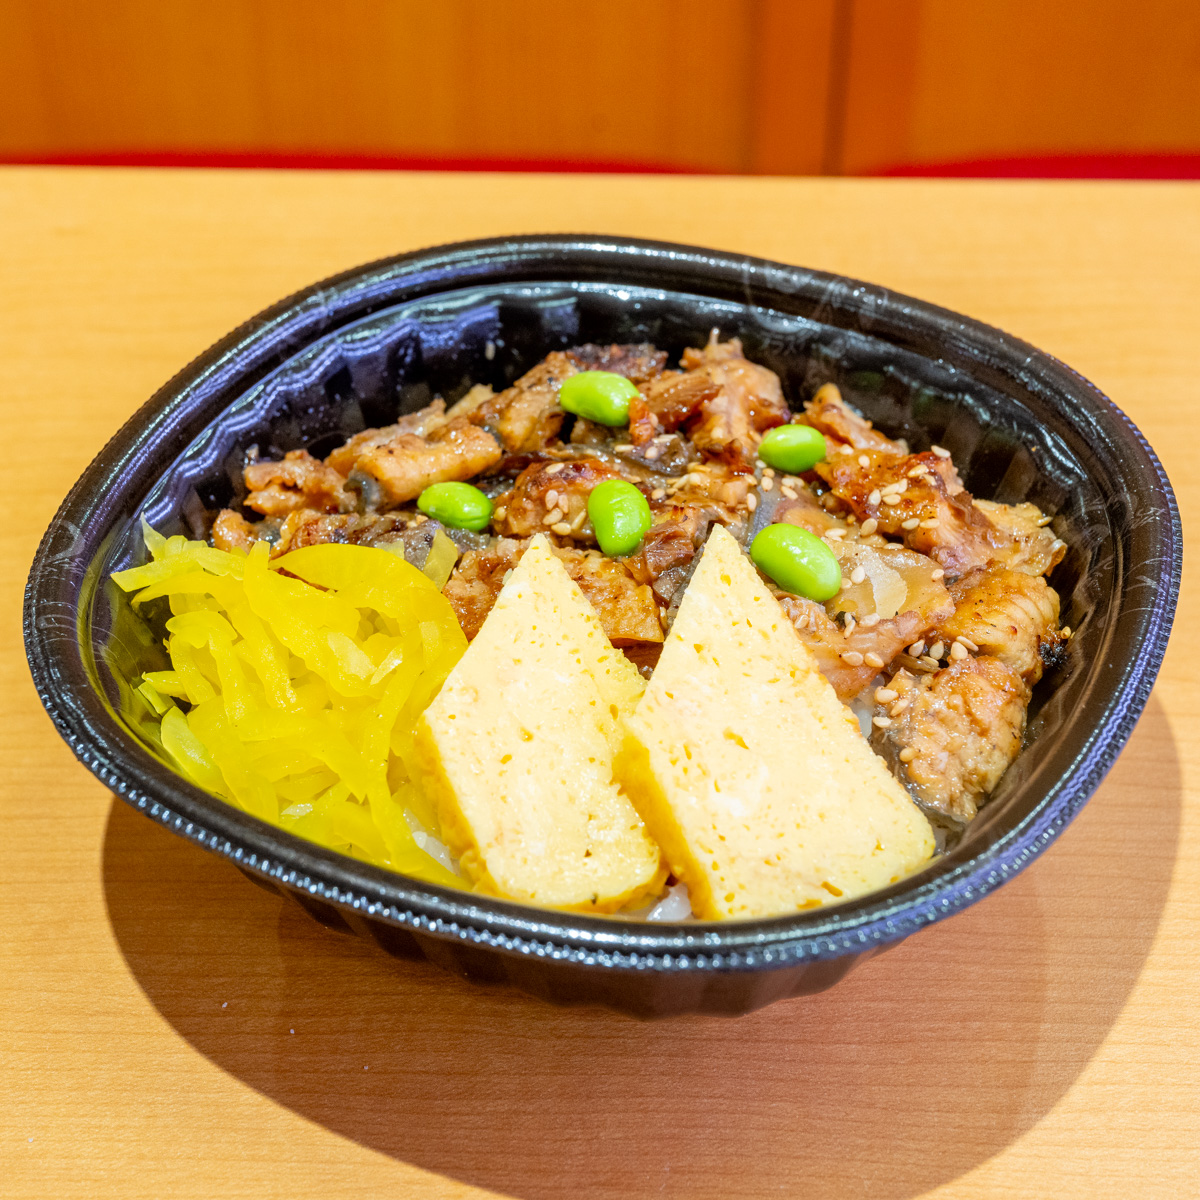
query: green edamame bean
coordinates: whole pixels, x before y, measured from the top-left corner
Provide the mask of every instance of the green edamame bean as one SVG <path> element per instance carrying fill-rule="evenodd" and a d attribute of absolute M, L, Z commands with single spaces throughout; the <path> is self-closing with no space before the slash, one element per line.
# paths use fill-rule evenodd
<path fill-rule="evenodd" d="M 651 514 L 646 498 L 635 486 L 623 480 L 607 480 L 594 488 L 589 495 L 587 507 L 588 516 L 602 551 L 608 556 L 619 556 L 634 553 L 651 524 Z"/>
<path fill-rule="evenodd" d="M 491 501 L 482 491 L 470 484 L 462 482 L 439 482 L 426 487 L 419 496 L 417 506 L 423 512 L 448 526 L 479 532 L 486 528 L 491 518 L 493 506 Z"/>
<path fill-rule="evenodd" d="M 818 462 L 827 457 L 827 447 L 824 437 L 815 429 L 806 425 L 789 424 L 772 429 L 765 435 L 758 449 L 758 456 L 770 467 L 791 474 L 800 474 L 810 470 Z"/>
<path fill-rule="evenodd" d="M 600 371 L 583 371 L 566 379 L 560 389 L 559 402 L 564 410 L 606 426 L 620 426 L 628 423 L 630 401 L 639 394 L 636 386 L 628 379 L 618 374 Z"/>
<path fill-rule="evenodd" d="M 752 561 L 784 590 L 823 603 L 838 594 L 842 579 L 841 569 L 837 559 L 826 544 L 807 530 L 789 524 L 778 523 L 767 526 L 755 537 L 750 550 Z"/>

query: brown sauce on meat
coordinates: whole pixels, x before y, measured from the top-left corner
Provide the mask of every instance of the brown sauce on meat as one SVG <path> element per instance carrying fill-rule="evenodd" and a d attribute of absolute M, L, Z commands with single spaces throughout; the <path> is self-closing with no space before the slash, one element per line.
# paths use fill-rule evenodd
<path fill-rule="evenodd" d="M 304 451 L 245 466 L 243 511 L 223 510 L 212 524 L 212 544 L 232 551 L 268 539 L 275 555 L 323 541 L 388 546 L 421 567 L 439 525 L 414 509 L 424 487 L 445 480 L 472 481 L 495 501 L 490 528 L 480 533 L 447 529 L 461 555 L 444 590 L 468 639 L 475 637 L 531 536 L 542 532 L 595 609 L 608 636 L 648 677 L 712 524 L 724 524 L 745 547 L 768 522 L 793 523 L 826 540 L 843 567 L 843 591 L 825 605 L 774 589 L 784 612 L 843 701 L 872 702 L 872 743 L 931 818 L 958 829 L 969 821 L 1020 749 L 1030 689 L 1063 654 L 1069 634 L 1059 628 L 1059 598 L 1044 578 L 1066 551 L 1037 507 L 973 500 L 944 450 L 916 452 L 872 427 L 827 383 L 794 415 L 773 372 L 745 358 L 738 339 L 721 342 L 715 333 L 705 347 L 686 350 L 677 366 L 652 345 L 580 346 L 550 354 L 499 394 L 479 385 L 449 408 L 441 398 L 390 426 L 359 432 L 321 462 Z M 600 554 L 586 511 L 589 492 L 606 479 L 625 479 L 646 495 L 654 522 L 635 553 L 619 560 Z M 563 381 L 581 370 L 615 371 L 638 386 L 627 427 L 613 429 L 564 413 L 557 398 Z M 829 456 L 802 479 L 774 472 L 756 457 L 763 434 L 788 420 L 811 425 L 825 436 Z"/>

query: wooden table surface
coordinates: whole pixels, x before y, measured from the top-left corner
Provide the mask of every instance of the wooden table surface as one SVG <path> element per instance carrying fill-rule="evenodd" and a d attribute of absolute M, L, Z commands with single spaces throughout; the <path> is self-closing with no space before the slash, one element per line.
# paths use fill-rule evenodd
<path fill-rule="evenodd" d="M 125 808 L 76 763 L 40 708 L 27 673 L 19 629 L 20 588 L 38 539 L 65 491 L 114 430 L 175 370 L 246 316 L 305 283 L 373 257 L 454 239 L 516 232 L 592 230 L 707 244 L 856 275 L 959 309 L 1029 339 L 1088 375 L 1135 419 L 1165 461 L 1189 525 L 1200 517 L 1200 184 L 1057 184 L 6 169 L 0 172 L 0 392 L 10 464 L 3 469 L 0 845 L 0 1193 L 7 1197 L 404 1197 L 639 1198 L 1177 1197 L 1194 1194 L 1200 1162 L 1200 763 L 1195 576 L 1187 575 L 1174 638 L 1152 699 L 1124 754 L 1080 818 L 1039 862 L 996 894 L 862 967 L 834 990 L 734 1020 L 689 1018 L 645 1024 L 600 1010 L 559 1011 L 505 989 L 472 987 L 429 966 L 400 964 L 253 887 L 231 868 Z"/>

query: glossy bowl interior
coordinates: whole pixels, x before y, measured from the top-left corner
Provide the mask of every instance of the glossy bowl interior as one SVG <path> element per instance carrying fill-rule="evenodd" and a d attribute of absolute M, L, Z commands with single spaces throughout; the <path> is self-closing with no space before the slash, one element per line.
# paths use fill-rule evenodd
<path fill-rule="evenodd" d="M 122 798 L 201 845 L 234 860 L 255 881 L 289 894 L 326 923 L 365 934 L 396 955 L 420 955 L 477 978 L 503 980 L 559 1002 L 601 1002 L 646 1016 L 687 1011 L 744 1012 L 778 998 L 827 988 L 857 960 L 980 898 L 1040 854 L 1091 795 L 1133 728 L 1162 659 L 1178 589 L 1181 549 L 1178 515 L 1165 473 L 1137 430 L 1109 401 L 1068 367 L 1001 332 L 881 288 L 802 269 L 692 248 L 596 237 L 533 237 L 436 248 L 362 267 L 293 296 L 234 332 L 169 382 L 111 441 L 66 499 L 35 558 L 26 598 L 26 641 L 35 683 L 59 730 L 86 765 Z M 138 617 L 107 576 L 144 559 L 138 524 L 202 537 L 215 510 L 241 500 L 241 455 L 254 443 L 266 458 L 303 446 L 321 456 L 362 427 L 385 424 L 441 395 L 451 402 L 479 381 L 503 388 L 550 350 L 583 342 L 650 341 L 673 354 L 704 342 L 712 328 L 743 338 L 748 357 L 775 369 L 794 408 L 828 379 L 888 434 L 949 448 L 973 495 L 1011 503 L 1030 499 L 1050 515 L 1069 552 L 1050 579 L 1063 598 L 1063 621 L 1077 631 L 1065 660 L 1035 691 L 1024 750 L 961 843 L 911 880 L 852 902 L 763 922 L 656 925 L 551 912 L 417 883 L 304 842 L 199 791 L 160 761 L 142 732 L 129 681 L 165 664 L 152 613 Z"/>

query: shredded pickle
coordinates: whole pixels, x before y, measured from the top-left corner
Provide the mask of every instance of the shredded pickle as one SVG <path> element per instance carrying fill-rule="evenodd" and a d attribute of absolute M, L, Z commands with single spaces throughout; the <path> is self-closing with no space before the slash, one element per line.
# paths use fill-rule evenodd
<path fill-rule="evenodd" d="M 439 589 L 445 586 L 451 575 L 458 559 L 458 550 L 454 542 L 440 527 L 435 533 L 422 570 L 424 574 L 434 582 Z"/>
<path fill-rule="evenodd" d="M 247 812 L 319 844 L 428 882 L 465 887 L 463 880 L 422 846 L 437 846 L 423 831 L 433 827 L 432 810 L 405 767 L 415 718 L 432 700 L 468 645 L 452 609 L 431 577 L 385 549 L 339 544 L 307 546 L 270 561 L 267 543 L 258 541 L 249 553 L 227 552 L 179 536 L 166 538 L 143 525 L 150 562 L 112 575 L 116 584 L 133 595 L 135 609 L 164 596 L 171 607 L 164 642 L 172 669 L 145 673 L 135 690 L 159 725 L 160 743 L 179 771 L 192 782 Z"/>

